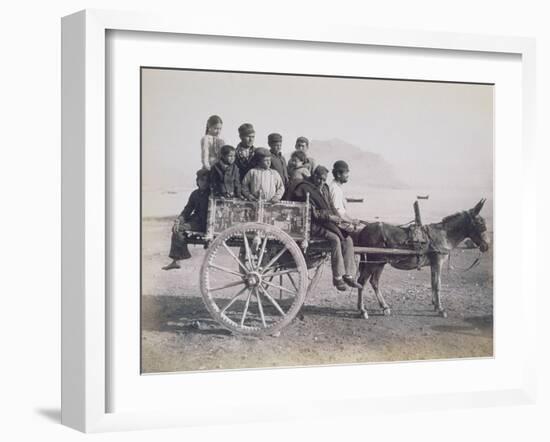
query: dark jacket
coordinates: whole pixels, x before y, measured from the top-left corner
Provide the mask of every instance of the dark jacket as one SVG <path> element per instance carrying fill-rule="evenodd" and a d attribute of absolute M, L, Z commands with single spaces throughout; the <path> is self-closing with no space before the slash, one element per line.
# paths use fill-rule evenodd
<path fill-rule="evenodd" d="M 280 153 L 277 154 L 271 151 L 271 168 L 276 170 L 280 175 L 283 181 L 285 188 L 288 184 L 289 178 L 287 167 L 287 163 L 286 160 L 282 154 Z"/>
<path fill-rule="evenodd" d="M 329 219 L 331 215 L 336 215 L 336 212 L 331 202 L 328 186 L 325 183 L 321 189 L 317 188 L 313 183 L 309 177 L 304 180 L 297 182 L 291 191 L 290 198 L 293 201 L 298 201 L 305 202 L 308 194 L 311 207 L 312 223 L 311 230 L 312 236 L 323 237 L 326 231 L 337 234 L 342 241 L 347 234 L 339 229 L 337 225 Z"/>
<path fill-rule="evenodd" d="M 255 148 L 253 147 L 248 148 L 241 143 L 237 145 L 236 149 L 236 153 L 235 164 L 239 170 L 239 173 L 241 182 L 248 171 L 254 167 L 253 156 Z"/>
<path fill-rule="evenodd" d="M 212 166 L 210 174 L 210 182 L 212 194 L 216 197 L 220 196 L 232 198 L 241 198 L 241 187 L 239 170 L 235 163 L 228 165 L 219 160 Z"/>
<path fill-rule="evenodd" d="M 206 227 L 208 212 L 208 206 L 210 193 L 210 189 L 204 190 L 204 191 L 197 188 L 190 195 L 187 203 L 180 215 L 184 222 L 196 221 L 200 226 L 202 231 L 206 231 Z"/>

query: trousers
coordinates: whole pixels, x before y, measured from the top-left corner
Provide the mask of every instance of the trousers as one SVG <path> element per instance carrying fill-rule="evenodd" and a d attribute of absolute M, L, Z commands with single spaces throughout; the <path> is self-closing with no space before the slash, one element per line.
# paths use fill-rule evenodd
<path fill-rule="evenodd" d="M 187 231 L 196 232 L 202 230 L 198 222 L 192 220 L 189 222 L 181 224 L 178 232 L 172 232 L 170 252 L 169 253 L 169 257 L 174 260 L 189 259 L 191 256 L 188 247 L 186 233 Z"/>
<path fill-rule="evenodd" d="M 354 253 L 354 247 L 352 239 L 349 235 L 342 242 L 338 235 L 330 231 L 326 231 L 324 237 L 329 241 L 331 250 L 331 264 L 333 277 L 338 278 L 342 277 L 344 275 L 349 275 L 355 278 L 356 268 Z"/>

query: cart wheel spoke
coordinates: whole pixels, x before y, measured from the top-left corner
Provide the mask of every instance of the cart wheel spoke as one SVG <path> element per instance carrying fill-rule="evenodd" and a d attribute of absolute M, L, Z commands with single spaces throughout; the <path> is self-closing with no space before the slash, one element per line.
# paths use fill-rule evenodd
<path fill-rule="evenodd" d="M 287 246 L 285 244 L 282 249 L 277 253 L 265 267 L 264 272 L 261 273 L 265 273 L 287 250 Z"/>
<path fill-rule="evenodd" d="M 294 280 L 294 279 L 291 274 L 292 273 L 286 273 L 287 276 L 291 282 L 295 290 L 298 291 L 298 288 L 295 281 Z"/>
<path fill-rule="evenodd" d="M 263 259 L 265 252 L 268 239 L 268 235 L 266 234 L 263 241 L 259 255 L 258 262 L 258 267 L 261 267 Z"/>
<path fill-rule="evenodd" d="M 243 263 L 237 257 L 231 250 L 227 245 L 228 244 L 224 241 L 223 240 L 223 245 L 224 247 L 231 256 L 243 270 L 244 272 L 248 273 L 249 271 Z"/>
<path fill-rule="evenodd" d="M 297 295 L 298 293 L 298 292 L 290 290 L 284 287 L 267 281 L 263 281 L 263 283 L 269 286 L 289 293 L 293 295 Z"/>
<path fill-rule="evenodd" d="M 253 265 L 250 247 L 247 236 L 245 232 L 242 234 L 245 247 L 246 254 L 246 258 L 249 264 L 251 270 L 254 269 L 254 265 Z"/>
<path fill-rule="evenodd" d="M 243 287 L 239 292 L 237 292 L 220 312 L 223 315 L 228 308 L 234 303 L 239 296 L 247 290 L 247 287 Z"/>
<path fill-rule="evenodd" d="M 275 299 L 269 295 L 267 291 L 261 286 L 260 285 L 260 289 L 266 297 L 278 311 L 282 316 L 285 316 L 285 313 Z"/>
<path fill-rule="evenodd" d="M 254 290 L 254 293 L 256 297 L 258 303 L 258 307 L 260 314 L 263 326 L 266 327 L 267 327 L 262 304 L 261 297 L 257 290 Z"/>
<path fill-rule="evenodd" d="M 226 268 L 225 267 L 214 264 L 210 264 L 210 267 L 239 277 L 242 278 L 243 275 L 242 274 Z"/>
<path fill-rule="evenodd" d="M 252 290 L 250 290 L 248 294 L 244 309 L 242 314 L 240 323 L 241 327 L 244 326 L 244 322 L 247 314 L 252 293 Z"/>
<path fill-rule="evenodd" d="M 270 278 L 270 282 L 274 277 L 278 276 L 293 273 L 299 273 L 297 269 L 285 269 L 287 270 L 282 270 L 270 273 L 266 273 L 262 274 L 262 277 L 265 278 Z"/>
<path fill-rule="evenodd" d="M 238 281 L 227 284 L 226 285 L 214 288 L 209 288 L 207 289 L 211 292 L 213 292 L 229 288 L 241 285 L 246 283 L 242 280 L 241 280 L 239 281 Z"/>

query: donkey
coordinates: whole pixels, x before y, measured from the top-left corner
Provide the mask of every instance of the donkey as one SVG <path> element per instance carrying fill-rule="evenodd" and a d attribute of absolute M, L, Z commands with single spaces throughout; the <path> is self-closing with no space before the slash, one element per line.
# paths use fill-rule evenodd
<path fill-rule="evenodd" d="M 392 267 L 402 270 L 411 270 L 430 265 L 431 271 L 432 303 L 436 312 L 446 318 L 447 314 L 442 305 L 440 296 L 441 280 L 441 272 L 444 261 L 448 258 L 450 251 L 465 239 L 469 237 L 484 254 L 489 248 L 489 239 L 485 221 L 479 214 L 486 200 L 482 198 L 472 209 L 454 214 L 443 218 L 441 222 L 427 225 L 423 227 L 427 238 L 427 244 L 424 253 L 418 256 L 412 255 L 390 257 L 382 254 L 369 254 L 368 258 L 373 262 L 366 262 L 362 259 L 358 269 L 359 273 L 358 282 L 362 287 L 358 292 L 358 308 L 363 319 L 368 317 L 363 298 L 363 291 L 369 280 L 379 303 L 385 315 L 390 315 L 391 311 L 380 291 L 380 277 L 385 266 L 388 262 Z M 367 224 L 354 238 L 355 246 L 402 248 L 410 247 L 409 228 L 379 222 Z"/>

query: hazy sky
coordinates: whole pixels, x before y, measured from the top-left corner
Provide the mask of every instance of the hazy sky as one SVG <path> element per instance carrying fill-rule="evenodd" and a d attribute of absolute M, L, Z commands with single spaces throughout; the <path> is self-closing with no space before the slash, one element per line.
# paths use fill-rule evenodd
<path fill-rule="evenodd" d="M 145 69 L 142 76 L 143 184 L 147 189 L 166 185 L 184 168 L 200 168 L 200 138 L 204 135 L 206 120 L 212 114 L 220 115 L 224 123 L 221 136 L 229 144 L 236 145 L 239 141 L 237 127 L 244 122 L 251 122 L 256 129 L 256 146 L 267 146 L 267 136 L 271 131 L 283 134 L 283 151 L 287 154 L 293 150 L 296 137 L 302 135 L 312 139 L 326 140 L 338 137 L 365 150 L 381 154 L 395 169 L 405 182 L 413 186 L 464 186 L 489 189 L 492 185 L 493 143 L 493 86 L 483 85 L 455 84 L 385 80 L 303 77 L 275 75 Z"/>

